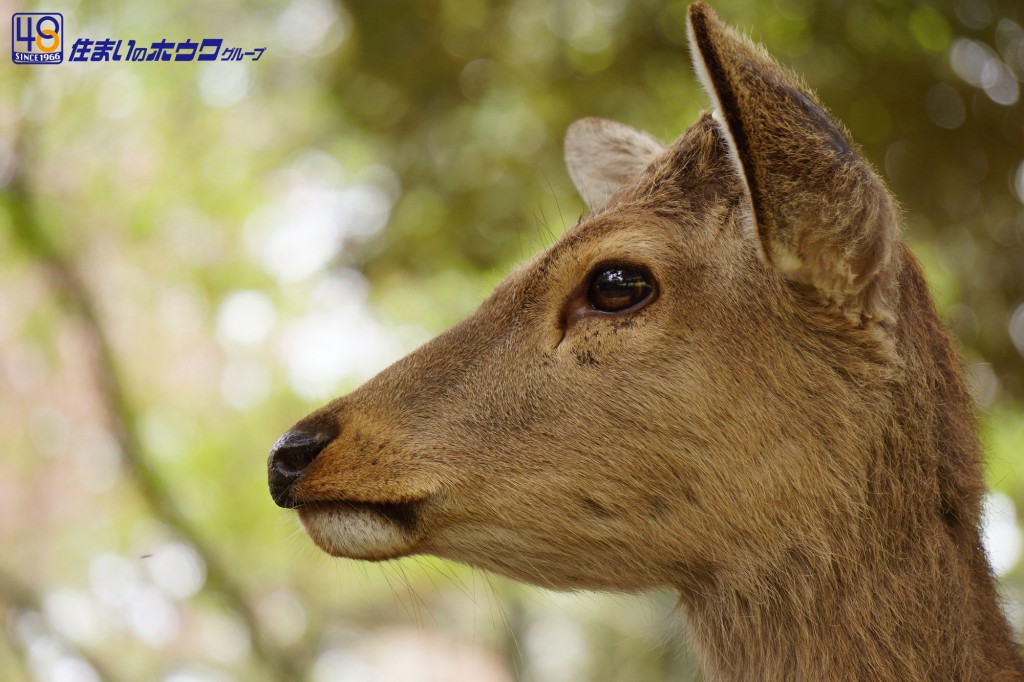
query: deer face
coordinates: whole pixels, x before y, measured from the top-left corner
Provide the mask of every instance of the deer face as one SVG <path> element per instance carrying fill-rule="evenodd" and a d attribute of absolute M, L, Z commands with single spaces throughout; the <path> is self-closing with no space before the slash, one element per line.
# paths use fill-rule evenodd
<path fill-rule="evenodd" d="M 323 550 L 336 556 L 376 560 L 421 553 L 450 558 L 540 585 L 628 590 L 700 581 L 788 550 L 777 538 L 826 551 L 831 537 L 862 505 L 855 482 L 864 474 L 863 449 L 848 444 L 877 439 L 884 407 L 880 386 L 889 357 L 891 314 L 886 305 L 895 232 L 892 209 L 882 184 L 808 92 L 756 47 L 725 28 L 705 6 L 694 5 L 690 14 L 694 59 L 717 108 L 716 117 L 704 115 L 667 150 L 645 134 L 609 121 L 586 119 L 571 126 L 565 146 L 570 173 L 592 211 L 556 244 L 511 275 L 473 315 L 361 386 L 298 422 L 274 447 L 269 464 L 272 495 L 279 505 L 297 508 L 304 529 Z"/>

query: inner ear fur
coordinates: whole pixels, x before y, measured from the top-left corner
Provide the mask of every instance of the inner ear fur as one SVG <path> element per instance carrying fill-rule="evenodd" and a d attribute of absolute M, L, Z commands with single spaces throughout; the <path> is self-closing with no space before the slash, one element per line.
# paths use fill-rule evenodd
<path fill-rule="evenodd" d="M 891 197 L 880 178 L 855 149 L 846 130 L 833 119 L 800 79 L 778 64 L 765 50 L 726 26 L 708 6 L 698 3 L 689 6 L 688 26 L 693 64 L 715 107 L 715 115 L 727 137 L 730 154 L 747 188 L 762 259 L 796 281 L 811 285 L 847 315 L 865 321 L 893 318 L 886 302 L 899 235 L 897 214 Z"/>

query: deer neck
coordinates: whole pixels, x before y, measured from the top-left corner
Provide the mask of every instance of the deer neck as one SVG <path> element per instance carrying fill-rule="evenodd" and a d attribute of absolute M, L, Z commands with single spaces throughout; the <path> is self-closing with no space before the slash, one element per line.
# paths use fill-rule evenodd
<path fill-rule="evenodd" d="M 795 548 L 756 576 L 734 579 L 718 576 L 696 589 L 681 590 L 681 603 L 689 619 L 691 636 L 701 655 L 708 680 L 934 680 L 1024 680 L 1024 665 L 1006 620 L 999 608 L 995 590 L 976 530 L 973 547 L 964 549 L 950 533 L 937 529 L 939 535 L 889 539 L 888 545 L 876 544 L 858 552 L 848 547 L 829 558 L 807 556 Z"/>

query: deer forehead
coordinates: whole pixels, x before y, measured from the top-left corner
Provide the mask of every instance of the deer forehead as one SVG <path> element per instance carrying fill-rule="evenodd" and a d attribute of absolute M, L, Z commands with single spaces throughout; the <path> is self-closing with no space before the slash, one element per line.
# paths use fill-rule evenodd
<path fill-rule="evenodd" d="M 736 253 L 721 243 L 724 237 L 733 237 L 733 246 L 740 245 L 744 217 L 739 210 L 742 189 L 739 179 L 728 160 L 723 138 L 708 114 L 703 114 L 698 121 L 670 147 L 646 157 L 646 166 L 624 165 L 622 170 L 629 173 L 621 186 L 608 192 L 604 203 L 593 213 L 570 228 L 557 243 L 511 275 L 505 284 L 523 293 L 535 286 L 538 277 L 553 278 L 570 287 L 591 268 L 603 262 L 620 261 L 649 266 L 656 274 L 664 274 L 680 263 L 736 257 Z M 586 118 L 588 128 L 601 126 Z M 602 169 L 609 172 L 612 166 L 605 165 Z"/>

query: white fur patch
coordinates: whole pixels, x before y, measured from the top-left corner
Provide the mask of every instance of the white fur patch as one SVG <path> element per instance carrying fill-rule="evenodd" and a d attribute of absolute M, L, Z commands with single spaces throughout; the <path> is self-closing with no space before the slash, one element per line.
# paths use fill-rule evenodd
<path fill-rule="evenodd" d="M 401 555 L 408 546 L 408 541 L 401 529 L 388 519 L 368 509 L 336 507 L 300 513 L 300 522 L 304 530 L 317 545 L 330 555 L 359 559 L 379 559 Z"/>
<path fill-rule="evenodd" d="M 781 271 L 785 273 L 792 273 L 801 269 L 803 265 L 802 261 L 794 254 L 787 249 L 778 246 L 773 249 L 774 258 L 772 263 Z"/>

